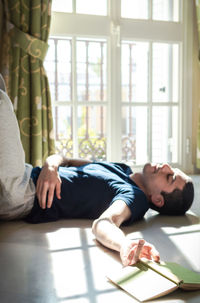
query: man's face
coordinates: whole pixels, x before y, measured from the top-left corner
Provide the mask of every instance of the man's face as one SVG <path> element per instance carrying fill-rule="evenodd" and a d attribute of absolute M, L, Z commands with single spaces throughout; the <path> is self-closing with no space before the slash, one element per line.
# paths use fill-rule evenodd
<path fill-rule="evenodd" d="M 169 193 L 173 192 L 176 188 L 182 190 L 186 182 L 186 181 L 189 177 L 180 170 L 176 168 L 173 168 L 169 165 L 167 163 L 163 164 L 157 164 L 155 165 L 148 163 L 144 166 L 143 171 L 143 179 L 147 192 L 148 195 L 157 194 L 161 193 L 163 191 Z"/>

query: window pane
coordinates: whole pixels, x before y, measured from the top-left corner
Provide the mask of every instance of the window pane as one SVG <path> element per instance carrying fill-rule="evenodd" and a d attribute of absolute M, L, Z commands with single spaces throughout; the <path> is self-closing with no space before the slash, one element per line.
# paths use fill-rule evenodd
<path fill-rule="evenodd" d="M 44 65 L 46 73 L 47 74 L 50 87 L 52 101 L 56 99 L 55 92 L 55 70 L 56 66 L 55 57 L 55 41 L 51 39 L 50 38 L 48 42 L 49 46 L 48 50 L 44 63 Z"/>
<path fill-rule="evenodd" d="M 63 12 L 67 12 L 71 13 L 72 11 L 72 0 L 53 0 L 52 3 L 52 11 Z"/>
<path fill-rule="evenodd" d="M 148 17 L 148 0 L 125 0 L 121 1 L 121 16 L 125 18 L 142 19 L 147 19 Z"/>
<path fill-rule="evenodd" d="M 76 3 L 76 9 L 77 13 L 87 14 L 100 15 L 107 15 L 107 0 L 77 0 Z"/>
<path fill-rule="evenodd" d="M 66 156 L 72 158 L 73 156 L 73 148 L 72 131 L 73 127 L 72 122 L 72 107 L 70 106 L 55 106 L 53 112 L 54 124 L 55 132 L 55 136 L 56 152 L 61 153 Z"/>
<path fill-rule="evenodd" d="M 178 80 L 179 62 L 178 58 L 179 48 L 177 44 L 153 43 L 153 64 L 152 62 L 153 69 L 153 81 L 152 96 L 154 102 L 178 102 L 178 88 L 179 90 Z"/>
<path fill-rule="evenodd" d="M 106 111 L 105 107 L 101 106 L 79 106 L 78 109 L 78 151 L 79 157 L 84 158 L 88 158 L 93 160 L 97 159 L 104 160 L 106 159 Z"/>
<path fill-rule="evenodd" d="M 122 101 L 129 102 L 147 102 L 148 96 L 148 65 L 149 47 L 149 43 L 137 42 L 122 42 L 122 66 L 121 64 L 122 71 Z"/>
<path fill-rule="evenodd" d="M 72 97 L 72 86 L 71 63 L 71 39 L 62 39 L 50 38 L 48 44 L 49 42 L 49 47 L 45 61 L 45 67 L 49 81 L 51 93 L 52 101 L 71 101 Z"/>
<path fill-rule="evenodd" d="M 58 40 L 57 45 L 57 87 L 58 93 L 57 100 L 60 101 L 69 101 L 72 99 L 71 92 L 71 64 L 71 41 L 69 40 Z"/>
<path fill-rule="evenodd" d="M 129 161 L 133 161 L 134 164 L 138 165 L 146 163 L 148 158 L 147 155 L 147 107 L 135 107 L 123 106 L 122 111 L 122 160 Z"/>
<path fill-rule="evenodd" d="M 177 162 L 178 150 L 178 106 L 171 107 L 163 106 L 153 107 L 152 116 L 152 162 L 158 163 L 163 162 Z"/>
<path fill-rule="evenodd" d="M 97 40 L 93 41 L 89 40 L 78 40 L 77 43 L 77 96 L 79 101 L 105 101 L 107 98 L 107 81 L 106 72 L 107 68 L 106 59 L 106 42 Z"/>
<path fill-rule="evenodd" d="M 178 22 L 179 20 L 179 0 L 153 0 L 153 18 L 154 20 L 169 21 L 173 21 Z"/>

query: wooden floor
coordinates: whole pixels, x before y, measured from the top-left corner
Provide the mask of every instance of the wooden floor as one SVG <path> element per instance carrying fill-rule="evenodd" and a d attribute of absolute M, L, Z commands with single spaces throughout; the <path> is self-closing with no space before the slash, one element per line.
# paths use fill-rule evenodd
<path fill-rule="evenodd" d="M 137 302 L 131 297 L 108 282 L 105 276 L 107 272 L 121 266 L 118 254 L 110 251 L 98 244 L 91 232 L 91 220 L 69 220 L 52 223 L 33 225 L 27 224 L 22 221 L 14 222 L 0 223 L 0 303 L 14 303 L 52 303 L 56 302 L 81 303 L 107 303 L 118 302 L 129 303 Z M 124 228 L 125 233 L 131 238 L 143 237 L 148 241 L 154 244 L 160 252 L 162 260 L 176 262 L 190 269 L 200 272 L 200 176 L 194 177 L 196 195 L 194 204 L 191 210 L 185 217 L 167 217 L 156 215 L 154 211 L 149 211 L 145 219 L 130 227 Z M 200 291 L 190 292 L 177 291 L 167 296 L 151 302 L 190 303 L 200 303 Z M 146 286 L 141 284 L 141 291 Z M 152 281 L 148 281 L 155 287 Z"/>

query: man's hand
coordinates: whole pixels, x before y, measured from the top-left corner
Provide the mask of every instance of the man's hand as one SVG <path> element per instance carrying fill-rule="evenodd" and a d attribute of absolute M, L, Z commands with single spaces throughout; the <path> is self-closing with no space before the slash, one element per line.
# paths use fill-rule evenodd
<path fill-rule="evenodd" d="M 38 179 L 36 188 L 36 192 L 39 202 L 40 207 L 45 210 L 46 206 L 47 194 L 48 194 L 47 208 L 51 208 L 53 200 L 54 194 L 55 191 L 58 199 L 61 199 L 61 180 L 60 178 L 56 167 L 45 165 L 42 169 Z"/>
<path fill-rule="evenodd" d="M 160 261 L 160 257 L 158 252 L 157 251 L 154 246 L 142 239 L 138 240 L 131 240 L 125 239 L 125 240 L 122 244 L 120 251 L 120 255 L 122 262 L 123 265 L 126 266 L 135 264 L 139 259 L 144 258 L 158 262 Z"/>
<path fill-rule="evenodd" d="M 55 192 L 58 199 L 61 199 L 61 180 L 58 173 L 58 167 L 61 166 L 79 166 L 87 164 L 92 162 L 90 160 L 78 159 L 69 159 L 61 155 L 55 154 L 54 155 L 50 155 L 46 160 L 38 179 L 36 188 L 36 192 L 41 208 L 45 209 L 46 207 L 47 193 L 48 195 L 47 207 L 50 208 L 52 205 L 54 195 L 54 191 Z"/>

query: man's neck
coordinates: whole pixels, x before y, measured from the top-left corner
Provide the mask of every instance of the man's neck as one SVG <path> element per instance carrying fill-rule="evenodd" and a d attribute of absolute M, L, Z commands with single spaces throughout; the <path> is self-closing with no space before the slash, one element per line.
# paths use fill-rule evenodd
<path fill-rule="evenodd" d="M 146 195 L 146 191 L 143 180 L 143 174 L 141 172 L 137 172 L 137 173 L 132 174 L 129 176 L 132 181 L 134 181 L 134 182 Z"/>

